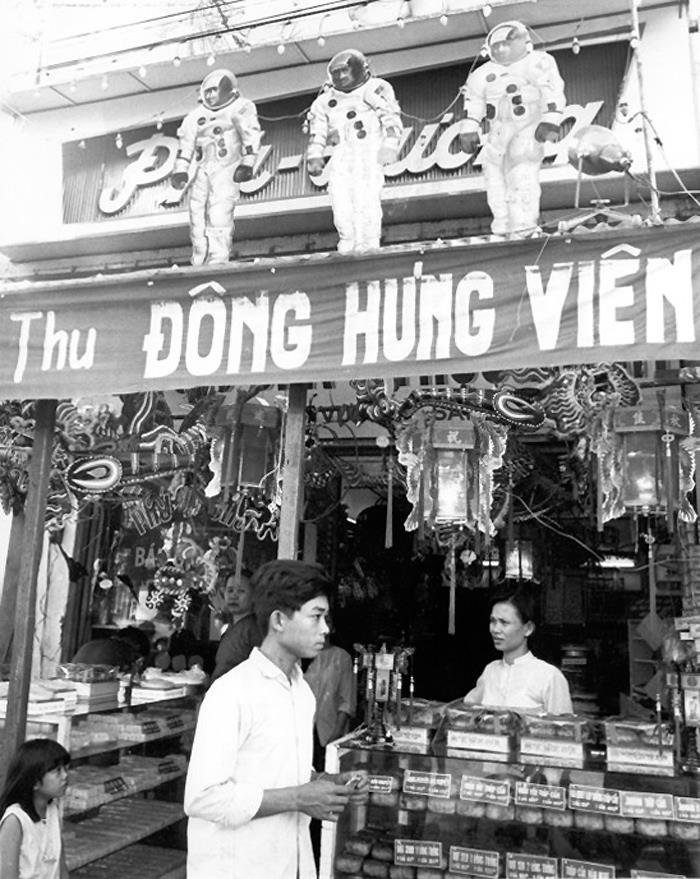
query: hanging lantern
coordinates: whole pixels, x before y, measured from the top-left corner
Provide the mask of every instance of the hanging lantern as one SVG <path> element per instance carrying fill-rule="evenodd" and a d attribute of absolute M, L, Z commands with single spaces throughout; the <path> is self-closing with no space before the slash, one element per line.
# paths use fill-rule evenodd
<path fill-rule="evenodd" d="M 506 546 L 505 563 L 505 577 L 520 580 L 532 580 L 534 575 L 533 572 L 533 546 L 531 541 L 527 540 L 516 540 Z"/>
<path fill-rule="evenodd" d="M 665 515 L 669 529 L 673 528 L 674 511 L 678 511 L 681 521 L 695 521 L 696 515 L 686 495 L 693 487 L 691 458 L 680 445 L 678 441 L 690 433 L 689 415 L 677 404 L 669 403 L 665 391 L 659 391 L 654 397 L 647 395 L 637 407 L 618 409 L 599 430 L 596 446 L 599 462 L 599 526 L 627 511 L 645 515 Z"/>
<path fill-rule="evenodd" d="M 436 523 L 468 524 L 477 518 L 479 493 L 478 462 L 475 450 L 475 430 L 471 421 L 445 421 L 432 427 L 432 448 L 434 452 L 433 473 L 424 472 L 424 517 Z"/>
<path fill-rule="evenodd" d="M 280 438 L 281 411 L 274 406 L 251 401 L 240 407 L 240 414 L 237 420 L 235 411 L 237 407 L 229 407 L 221 413 L 224 420 L 221 484 L 225 491 L 235 491 L 240 488 L 264 488 L 265 479 L 274 471 Z"/>

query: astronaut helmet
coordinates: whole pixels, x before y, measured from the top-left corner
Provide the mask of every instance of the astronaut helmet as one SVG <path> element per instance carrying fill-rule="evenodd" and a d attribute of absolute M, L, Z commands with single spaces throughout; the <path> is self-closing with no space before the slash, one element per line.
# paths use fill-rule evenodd
<path fill-rule="evenodd" d="M 209 110 L 219 110 L 233 102 L 238 96 L 237 78 L 230 70 L 221 68 L 211 72 L 205 77 L 200 86 L 200 100 Z"/>
<path fill-rule="evenodd" d="M 487 53 L 492 61 L 506 66 L 522 59 L 532 50 L 532 40 L 528 27 L 521 22 L 513 20 L 498 24 L 490 31 L 486 39 L 485 48 Z"/>
<path fill-rule="evenodd" d="M 327 68 L 329 79 L 337 90 L 345 92 L 350 92 L 362 85 L 368 80 L 371 75 L 368 62 L 365 56 L 358 50 L 351 49 L 338 52 L 330 61 Z"/>

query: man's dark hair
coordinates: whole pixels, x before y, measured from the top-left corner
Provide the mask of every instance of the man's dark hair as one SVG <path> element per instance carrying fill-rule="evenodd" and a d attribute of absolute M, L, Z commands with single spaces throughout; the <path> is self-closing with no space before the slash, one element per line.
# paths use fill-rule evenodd
<path fill-rule="evenodd" d="M 260 567 L 253 576 L 251 582 L 253 597 L 253 607 L 258 624 L 264 637 L 268 632 L 270 616 L 275 610 L 279 610 L 290 616 L 297 611 L 307 602 L 322 594 L 330 600 L 332 586 L 327 574 L 320 565 L 293 560 L 277 560 L 268 562 Z"/>
<path fill-rule="evenodd" d="M 135 654 L 135 658 L 146 657 L 150 654 L 150 640 L 146 632 L 133 626 L 128 626 L 119 630 L 115 637 L 120 640 L 126 642 L 131 647 Z"/>

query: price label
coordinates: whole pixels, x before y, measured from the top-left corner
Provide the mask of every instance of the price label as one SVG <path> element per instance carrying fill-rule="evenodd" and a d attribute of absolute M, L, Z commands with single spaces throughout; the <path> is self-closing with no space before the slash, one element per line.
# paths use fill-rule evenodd
<path fill-rule="evenodd" d="M 562 810 L 566 809 L 566 791 L 565 787 L 535 784 L 524 782 L 516 782 L 515 791 L 515 801 L 516 805 Z"/>
<path fill-rule="evenodd" d="M 369 776 L 369 791 L 372 793 L 389 793 L 397 787 L 396 780 L 390 776 L 373 776 Z"/>
<path fill-rule="evenodd" d="M 451 793 L 451 784 L 452 778 L 451 774 L 434 773 L 406 770 L 404 776 L 403 787 L 403 791 L 410 794 L 421 795 L 439 798 L 449 798 Z"/>
<path fill-rule="evenodd" d="M 143 734 L 148 735 L 155 735 L 160 733 L 160 729 L 156 721 L 151 720 L 139 723 Z"/>
<path fill-rule="evenodd" d="M 620 792 L 616 790 L 575 784 L 571 784 L 568 791 L 569 805 L 571 809 L 588 812 L 616 815 L 620 815 Z"/>
<path fill-rule="evenodd" d="M 177 763 L 171 760 L 163 760 L 158 763 L 158 772 L 162 775 L 171 774 L 179 772 L 180 768 Z"/>
<path fill-rule="evenodd" d="M 700 823 L 700 799 L 688 797 L 680 797 L 676 796 L 674 799 L 674 808 L 676 820 L 696 823 Z"/>
<path fill-rule="evenodd" d="M 510 782 L 463 775 L 461 781 L 459 798 L 468 801 L 493 803 L 505 806 L 509 805 L 510 799 Z"/>
<path fill-rule="evenodd" d="M 181 717 L 174 716 L 166 718 L 166 725 L 169 730 L 174 731 L 181 730 L 184 726 L 184 722 Z"/>
<path fill-rule="evenodd" d="M 558 864 L 557 859 L 544 856 L 527 855 L 516 853 L 506 852 L 506 879 L 558 879 Z"/>
<path fill-rule="evenodd" d="M 631 869 L 631 879 L 687 879 L 683 875 L 677 874 L 673 874 Z"/>
<path fill-rule="evenodd" d="M 499 853 L 496 851 L 475 849 L 458 846 L 451 846 L 449 852 L 449 869 L 450 873 L 464 874 L 475 877 L 484 877 L 484 879 L 498 879 L 499 873 Z"/>
<path fill-rule="evenodd" d="M 520 751 L 522 758 L 531 757 L 543 757 L 550 761 L 555 761 L 573 766 L 582 766 L 584 755 L 583 744 L 579 742 L 557 741 L 549 739 L 530 737 L 522 737 L 520 741 Z"/>
<path fill-rule="evenodd" d="M 620 791 L 621 799 L 620 803 L 622 816 L 646 819 L 674 819 L 674 801 L 673 795 L 647 792 Z"/>
<path fill-rule="evenodd" d="M 122 777 L 115 777 L 104 782 L 103 788 L 105 793 L 111 796 L 126 791 L 128 786 Z"/>
<path fill-rule="evenodd" d="M 615 879 L 616 872 L 614 866 L 603 864 L 582 861 L 563 858 L 561 862 L 561 879 Z"/>
<path fill-rule="evenodd" d="M 442 867 L 442 843 L 437 841 L 430 841 L 407 839 L 395 839 L 394 844 L 394 861 L 395 865 L 423 867 Z"/>
<path fill-rule="evenodd" d="M 510 736 L 481 733 L 468 732 L 457 730 L 449 730 L 447 733 L 447 747 L 450 748 L 482 751 L 506 754 L 510 753 L 511 743 Z"/>

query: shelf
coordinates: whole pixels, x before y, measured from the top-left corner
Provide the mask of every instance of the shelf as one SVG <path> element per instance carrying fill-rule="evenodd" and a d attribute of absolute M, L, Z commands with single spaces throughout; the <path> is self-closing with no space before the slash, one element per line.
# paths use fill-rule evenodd
<path fill-rule="evenodd" d="M 196 723 L 184 724 L 180 729 L 156 734 L 143 738 L 135 740 L 127 739 L 122 739 L 109 743 L 91 745 L 81 749 L 71 750 L 71 761 L 82 759 L 100 754 L 110 753 L 115 751 L 170 738 L 175 737 L 195 729 Z"/>
<path fill-rule="evenodd" d="M 71 872 L 91 862 L 101 859 L 174 823 L 184 817 L 182 804 L 153 800 L 133 799 L 123 799 L 118 802 L 104 806 L 96 817 L 79 822 L 66 821 L 64 825 L 64 843 L 68 868 Z M 74 828 L 75 836 L 69 834 Z"/>
<path fill-rule="evenodd" d="M 152 780 L 140 786 L 111 795 L 105 796 L 105 800 L 94 803 L 87 807 L 78 809 L 65 809 L 64 816 L 69 817 L 76 815 L 83 814 L 131 796 L 137 793 L 141 793 L 149 790 L 153 790 L 163 784 L 180 777 L 186 774 L 187 768 L 171 773 L 163 777 L 154 784 Z"/>
<path fill-rule="evenodd" d="M 150 879 L 186 879 L 186 853 L 183 851 L 147 845 L 134 845 L 71 872 L 72 879 L 104 879 L 111 876 L 121 879 L 142 879 L 146 876 Z"/>

